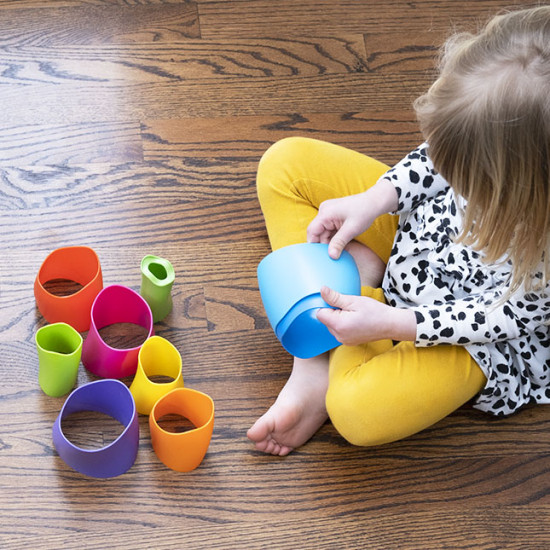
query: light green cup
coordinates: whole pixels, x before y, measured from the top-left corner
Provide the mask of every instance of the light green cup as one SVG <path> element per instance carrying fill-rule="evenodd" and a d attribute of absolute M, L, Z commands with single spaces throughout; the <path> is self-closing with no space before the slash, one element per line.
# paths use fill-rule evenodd
<path fill-rule="evenodd" d="M 157 322 L 162 320 L 171 312 L 173 305 L 171 294 L 171 290 L 175 279 L 175 274 L 173 266 L 168 260 L 152 255 L 147 255 L 142 259 L 141 266 L 142 279 L 140 293 L 150 307 L 153 315 L 153 322 Z"/>
<path fill-rule="evenodd" d="M 35 338 L 39 361 L 39 384 L 44 393 L 53 397 L 59 397 L 65 395 L 71 391 L 76 382 L 81 355 L 83 341 L 81 335 L 71 326 L 65 323 L 54 323 L 43 327 L 38 330 Z"/>

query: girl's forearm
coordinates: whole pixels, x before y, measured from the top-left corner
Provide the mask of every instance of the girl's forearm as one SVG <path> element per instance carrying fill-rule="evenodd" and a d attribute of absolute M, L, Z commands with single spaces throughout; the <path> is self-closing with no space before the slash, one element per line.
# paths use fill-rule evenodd
<path fill-rule="evenodd" d="M 398 206 L 398 196 L 396 188 L 388 178 L 381 178 L 375 185 L 364 193 L 369 197 L 369 203 L 375 210 L 375 217 L 387 213 L 394 212 Z"/>

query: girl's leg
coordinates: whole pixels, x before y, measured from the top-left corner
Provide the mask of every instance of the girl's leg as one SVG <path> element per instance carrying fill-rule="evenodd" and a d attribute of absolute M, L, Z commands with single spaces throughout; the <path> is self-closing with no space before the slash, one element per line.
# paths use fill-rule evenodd
<path fill-rule="evenodd" d="M 360 193 L 371 187 L 389 167 L 369 157 L 355 151 L 333 144 L 307 138 L 294 137 L 284 139 L 271 146 L 264 154 L 259 165 L 257 177 L 258 194 L 271 244 L 274 250 L 287 245 L 306 242 L 306 229 L 317 213 L 320 203 L 325 200 Z M 374 251 L 379 258 L 386 263 L 391 251 L 398 221 L 396 216 L 386 215 L 378 218 L 370 228 L 355 239 Z"/>
<path fill-rule="evenodd" d="M 378 445 L 398 440 L 418 432 L 438 422 L 472 398 L 483 389 L 487 379 L 463 346 L 438 346 L 427 348 L 416 348 L 412 342 L 403 342 L 394 347 L 389 344 L 385 352 L 373 356 L 372 345 L 350 347 L 342 346 L 334 351 L 331 358 L 326 405 L 331 421 L 340 434 L 352 444 L 363 446 Z"/>
<path fill-rule="evenodd" d="M 362 192 L 374 184 L 387 169 L 385 165 L 357 152 L 328 143 L 306 138 L 288 138 L 278 142 L 268 149 L 260 162 L 257 179 L 258 193 L 270 240 L 273 249 L 306 241 L 306 228 L 315 216 L 321 201 Z M 267 412 L 257 420 L 247 434 L 259 450 L 276 455 L 285 455 L 308 440 L 327 419 L 325 400 L 328 383 L 328 353 L 306 360 L 295 358 L 291 375 L 275 402 Z M 382 271 L 391 251 L 398 219 L 390 215 L 380 217 L 349 249 L 358 263 L 364 284 L 375 285 L 377 279 L 381 280 Z"/>
<path fill-rule="evenodd" d="M 308 440 L 324 422 L 328 416 L 339 433 L 352 444 L 363 446 L 379 445 L 405 438 L 434 424 L 454 411 L 481 391 L 486 383 L 485 375 L 462 346 L 438 346 L 427 348 L 416 348 L 412 342 L 403 342 L 394 346 L 390 339 L 357 346 L 341 346 L 324 355 L 308 360 L 295 359 L 293 372 L 274 405 L 257 421 L 248 434 L 259 450 L 274 454 L 285 455 Z M 364 289 L 365 293 L 373 298 L 384 301 L 381 289 Z"/>

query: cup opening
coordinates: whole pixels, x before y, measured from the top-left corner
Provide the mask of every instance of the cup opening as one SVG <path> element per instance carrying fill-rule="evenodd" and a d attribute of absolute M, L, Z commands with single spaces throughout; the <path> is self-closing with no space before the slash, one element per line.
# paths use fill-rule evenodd
<path fill-rule="evenodd" d="M 85 286 L 75 281 L 70 279 L 60 278 L 51 279 L 43 283 L 43 288 L 50 294 L 57 297 L 65 297 L 73 295 L 79 292 L 83 287 Z"/>
<path fill-rule="evenodd" d="M 88 410 L 70 413 L 61 419 L 61 428 L 65 437 L 69 441 L 75 446 L 84 450 L 99 450 L 104 448 L 109 445 L 122 435 L 125 429 L 124 425 L 111 416 L 100 412 Z"/>
<path fill-rule="evenodd" d="M 339 343 L 322 323 L 317 319 L 316 314 L 318 308 L 313 308 L 300 313 L 290 324 L 286 330 L 281 336 L 281 342 L 284 348 L 293 355 L 299 358 L 309 358 L 314 357 L 339 345 Z"/>
<path fill-rule="evenodd" d="M 151 262 L 148 266 L 149 272 L 159 280 L 163 280 L 167 278 L 168 274 L 166 269 L 162 264 L 155 262 Z"/>
<path fill-rule="evenodd" d="M 176 413 L 168 413 L 156 420 L 158 426 L 163 430 L 169 433 L 184 433 L 193 430 L 198 427 L 194 424 L 186 417 Z"/>
<path fill-rule="evenodd" d="M 163 384 L 167 384 L 171 383 L 175 381 L 175 377 L 172 377 L 168 375 L 164 375 L 161 374 L 157 375 L 147 375 L 148 380 L 149 380 L 153 383 L 161 385 Z"/>
<path fill-rule="evenodd" d="M 149 335 L 148 329 L 138 324 L 134 323 L 121 322 L 107 325 L 98 329 L 98 333 L 105 344 L 114 349 L 133 349 L 141 346 L 147 339 Z"/>
<path fill-rule="evenodd" d="M 153 336 L 145 343 L 140 351 L 139 360 L 144 373 L 149 380 L 154 383 L 160 384 L 172 382 L 181 376 L 182 364 L 181 356 L 175 347 L 168 341 L 158 336 Z"/>
<path fill-rule="evenodd" d="M 81 339 L 79 334 L 75 332 L 71 332 L 71 329 L 67 330 L 64 329 L 69 327 L 60 328 L 54 325 L 47 325 L 37 332 L 36 336 L 36 340 L 39 346 L 46 352 L 55 353 L 62 355 L 71 355 L 81 346 Z"/>

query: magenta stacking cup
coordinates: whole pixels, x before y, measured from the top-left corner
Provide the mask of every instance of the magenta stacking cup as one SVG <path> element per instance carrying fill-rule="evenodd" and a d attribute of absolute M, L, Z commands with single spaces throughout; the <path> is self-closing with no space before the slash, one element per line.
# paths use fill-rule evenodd
<path fill-rule="evenodd" d="M 89 371 L 98 376 L 105 378 L 121 378 L 134 375 L 136 371 L 138 362 L 138 356 L 141 346 L 124 349 L 113 348 L 102 339 L 99 332 L 104 327 L 118 323 L 130 323 L 139 325 L 147 331 L 147 339 L 153 335 L 153 318 L 151 310 L 146 301 L 135 291 L 122 285 L 111 285 L 103 289 L 97 296 L 92 306 L 90 329 L 83 345 L 82 352 L 82 362 Z"/>
<path fill-rule="evenodd" d="M 300 358 L 311 358 L 340 345 L 340 343 L 317 318 L 316 314 L 319 309 L 331 307 L 322 298 L 320 292 L 324 285 L 344 294 L 360 295 L 361 289 L 360 276 L 353 257 L 345 250 L 338 260 L 333 260 L 328 253 L 328 245 L 319 243 L 303 243 L 284 247 L 273 252 L 264 258 L 258 266 L 258 278 L 260 293 L 267 316 L 276 335 L 285 349 L 294 356 Z"/>

